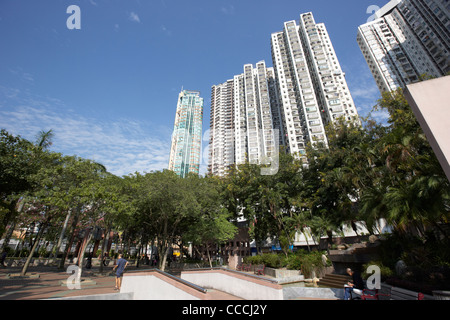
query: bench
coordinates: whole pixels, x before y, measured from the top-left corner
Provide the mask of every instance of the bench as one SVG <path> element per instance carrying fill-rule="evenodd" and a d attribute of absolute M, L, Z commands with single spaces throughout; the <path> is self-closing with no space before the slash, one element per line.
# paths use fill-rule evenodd
<path fill-rule="evenodd" d="M 389 295 L 380 293 L 378 289 L 364 289 L 362 294 L 360 296 L 361 299 L 364 300 L 379 300 L 380 296 L 384 296 L 389 297 Z"/>
<path fill-rule="evenodd" d="M 236 270 L 239 271 L 247 271 L 247 272 L 251 270 L 251 266 L 253 265 L 250 264 L 239 264 L 238 266 L 237 264 Z"/>
<path fill-rule="evenodd" d="M 255 268 L 254 272 L 255 274 L 260 275 L 265 275 L 265 265 L 259 265 Z"/>
<path fill-rule="evenodd" d="M 424 300 L 424 294 L 400 288 L 396 287 L 392 287 L 391 290 L 391 294 L 390 296 L 391 300 Z"/>
<path fill-rule="evenodd" d="M 396 287 L 392 287 L 389 294 L 379 293 L 379 290 L 375 289 L 364 289 L 362 294 L 357 297 L 363 300 L 380 300 L 379 298 L 383 296 L 388 297 L 392 300 L 425 300 L 425 298 L 431 299 L 430 297 L 426 297 L 423 293 L 417 292 L 412 291 Z"/>

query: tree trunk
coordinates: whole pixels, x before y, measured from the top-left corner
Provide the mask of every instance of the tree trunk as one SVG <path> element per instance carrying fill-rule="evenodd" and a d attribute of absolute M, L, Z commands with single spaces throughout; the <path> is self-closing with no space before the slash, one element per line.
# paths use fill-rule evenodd
<path fill-rule="evenodd" d="M 52 253 L 52 257 L 53 255 L 56 259 L 57 258 L 60 248 L 62 244 L 67 227 L 71 214 L 71 210 L 69 210 L 67 215 L 61 232 L 56 246 Z"/>
<path fill-rule="evenodd" d="M 87 230 L 88 234 L 85 238 L 82 246 L 80 250 L 79 259 L 77 260 L 78 264 L 79 270 L 77 274 L 77 282 L 75 283 L 81 283 L 81 276 L 83 268 L 83 262 L 85 254 L 85 251 L 87 247 L 93 236 L 93 234 L 92 230 Z"/>
<path fill-rule="evenodd" d="M 21 272 L 21 276 L 25 276 L 27 272 L 29 266 L 33 257 L 35 251 L 39 243 L 43 233 L 47 225 L 47 221 L 46 223 L 44 223 L 38 232 L 32 248 Z"/>
<path fill-rule="evenodd" d="M 25 203 L 23 200 L 20 204 L 19 203 L 19 200 L 16 201 L 12 201 L 8 207 L 8 211 L 4 218 L 3 223 L 5 228 L 7 228 L 7 226 L 11 221 L 11 225 L 10 227 L 6 232 L 3 245 L 0 252 L 3 252 L 6 248 L 14 231 L 16 224 L 16 218 L 18 213 L 22 212 L 23 207 Z M 17 208 L 18 203 L 20 208 Z"/>
<path fill-rule="evenodd" d="M 311 252 L 311 250 L 308 239 L 308 235 L 303 231 L 302 232 L 305 237 L 306 242 L 307 244 L 308 252 Z"/>
<path fill-rule="evenodd" d="M 331 248 L 332 244 L 333 244 L 332 231 L 328 230 L 325 232 L 327 233 L 328 247 L 329 248 Z"/>
<path fill-rule="evenodd" d="M 1 252 L 3 252 L 5 250 L 9 243 L 15 228 L 15 219 L 10 226 L 6 233 L 6 235 L 4 239 L 4 242 L 0 251 Z"/>
<path fill-rule="evenodd" d="M 64 269 L 65 261 L 69 253 L 75 236 L 76 226 L 78 224 L 80 208 L 76 208 L 76 212 L 72 222 L 72 233 L 70 239 L 70 240 L 63 253 L 63 254 L 62 258 L 58 267 L 60 269 Z"/>
<path fill-rule="evenodd" d="M 105 236 L 103 240 L 102 246 L 101 247 L 100 262 L 99 273 L 102 273 L 103 271 L 103 261 L 106 249 L 109 241 L 110 230 L 109 227 L 106 231 L 105 229 Z"/>
<path fill-rule="evenodd" d="M 161 248 L 162 251 L 160 252 L 163 253 L 162 258 L 160 255 L 160 264 L 159 268 L 161 271 L 165 271 L 165 266 L 167 261 L 167 257 L 169 252 L 169 248 L 168 245 L 164 248 L 165 249 Z"/>

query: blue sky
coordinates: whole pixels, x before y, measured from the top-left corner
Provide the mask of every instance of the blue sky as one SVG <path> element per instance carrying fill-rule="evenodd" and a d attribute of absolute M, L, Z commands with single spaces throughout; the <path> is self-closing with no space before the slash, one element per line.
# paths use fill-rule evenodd
<path fill-rule="evenodd" d="M 137 172 L 148 172 L 167 168 L 177 100 L 181 88 L 200 91 L 205 100 L 204 133 L 209 129 L 210 98 L 211 86 L 223 82 L 242 72 L 244 64 L 265 60 L 268 66 L 272 66 L 270 47 L 270 34 L 282 30 L 284 21 L 299 20 L 300 13 L 313 12 L 316 22 L 325 22 L 360 115 L 366 116 L 379 97 L 378 90 L 356 42 L 357 27 L 369 19 L 368 6 L 375 5 L 381 7 L 389 1 L 363 0 L 336 1 L 328 0 L 303 1 L 281 0 L 274 1 L 258 0 L 69 0 L 0 0 L 0 126 L 11 133 L 32 140 L 39 131 L 53 129 L 55 135 L 52 150 L 69 155 L 76 155 L 103 163 L 110 172 L 120 175 Z M 81 30 L 68 30 L 66 20 L 71 16 L 65 12 L 70 5 L 78 5 L 81 10 Z M 204 141 L 203 173 L 207 163 L 207 141 Z M 386 114 L 378 114 L 380 120 Z"/>

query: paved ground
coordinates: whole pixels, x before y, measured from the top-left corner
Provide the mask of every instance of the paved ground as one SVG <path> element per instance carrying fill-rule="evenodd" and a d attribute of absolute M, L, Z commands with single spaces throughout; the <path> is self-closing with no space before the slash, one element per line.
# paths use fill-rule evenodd
<path fill-rule="evenodd" d="M 112 272 L 112 267 L 105 267 L 102 274 L 98 273 L 98 267 L 88 270 L 83 270 L 81 285 L 81 289 L 77 290 L 71 290 L 65 284 L 60 282 L 66 281 L 71 274 L 59 270 L 55 267 L 30 267 L 26 278 L 14 277 L 21 273 L 21 268 L 17 267 L 0 267 L 0 300 L 29 300 L 48 299 L 80 296 L 119 293 L 114 289 L 115 285 L 115 277 Z M 214 300 L 241 300 L 240 298 L 215 290 L 211 290 L 211 295 Z M 131 266 L 127 268 L 126 272 L 131 272 L 135 270 L 142 270 L 149 269 L 148 265 L 137 269 Z"/>
<path fill-rule="evenodd" d="M 27 300 L 59 298 L 64 297 L 104 294 L 117 293 L 114 289 L 115 285 L 115 276 L 111 273 L 112 267 L 108 267 L 104 269 L 104 274 L 98 274 L 98 267 L 88 270 L 84 270 L 82 275 L 81 290 L 70 290 L 65 284 L 61 284 L 62 281 L 66 281 L 71 274 L 59 270 L 55 267 L 46 267 L 30 267 L 26 278 L 14 277 L 12 278 L 7 275 L 20 274 L 21 268 L 17 267 L 0 267 L 0 300 Z M 128 267 L 128 272 L 137 269 L 133 267 Z M 142 266 L 139 270 L 143 270 Z"/>
<path fill-rule="evenodd" d="M 56 267 L 42 266 L 40 267 L 30 267 L 28 272 L 25 278 L 17 277 L 21 271 L 21 267 L 0 267 L 0 300 L 30 300 L 47 299 L 104 294 L 113 294 L 119 292 L 114 290 L 115 284 L 115 277 L 112 271 L 112 267 L 104 267 L 103 273 L 99 274 L 98 266 L 88 270 L 84 269 L 82 274 L 81 289 L 77 290 L 68 288 L 65 282 L 72 274 L 59 270 Z M 242 299 L 217 290 L 209 290 L 213 300 L 242 300 Z M 132 272 L 135 270 L 141 270 L 150 269 L 150 267 L 145 265 L 138 268 L 131 266 L 127 267 L 126 272 Z M 299 298 L 299 300 L 317 300 L 312 298 Z"/>

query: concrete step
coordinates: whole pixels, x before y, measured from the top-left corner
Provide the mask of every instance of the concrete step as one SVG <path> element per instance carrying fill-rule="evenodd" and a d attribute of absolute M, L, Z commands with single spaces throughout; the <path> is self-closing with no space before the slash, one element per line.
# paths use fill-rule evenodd
<path fill-rule="evenodd" d="M 319 281 L 319 285 L 324 286 L 326 286 L 332 288 L 342 288 L 350 279 L 350 277 L 346 275 L 331 274 L 327 274 Z"/>

